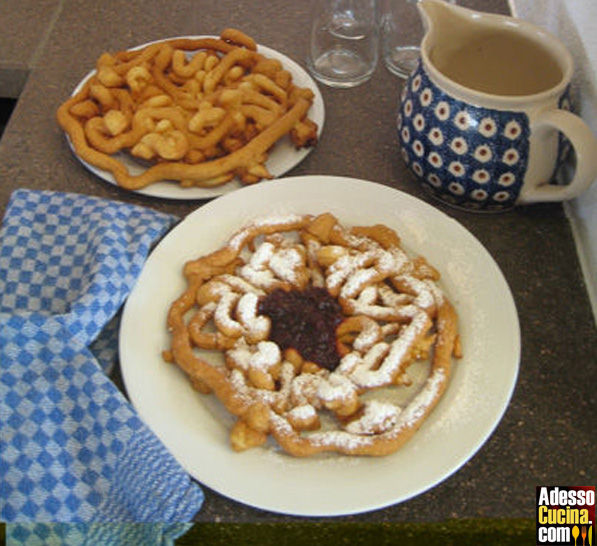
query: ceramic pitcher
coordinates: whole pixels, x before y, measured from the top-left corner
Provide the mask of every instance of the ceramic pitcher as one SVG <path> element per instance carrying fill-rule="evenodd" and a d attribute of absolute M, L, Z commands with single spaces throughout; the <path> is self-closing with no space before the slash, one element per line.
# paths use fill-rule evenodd
<path fill-rule="evenodd" d="M 419 7 L 426 31 L 422 41 L 420 64 L 404 84 L 397 121 L 403 158 L 425 188 L 447 203 L 464 208 L 482 211 L 504 210 L 520 204 L 571 199 L 587 189 L 597 177 L 597 140 L 588 126 L 570 110 L 569 88 L 573 70 L 572 58 L 561 42 L 547 31 L 524 21 L 501 15 L 481 13 L 439 0 L 422 0 Z M 559 185 L 554 182 L 554 177 L 570 146 L 574 149 L 576 160 L 575 172 L 569 184 Z"/>

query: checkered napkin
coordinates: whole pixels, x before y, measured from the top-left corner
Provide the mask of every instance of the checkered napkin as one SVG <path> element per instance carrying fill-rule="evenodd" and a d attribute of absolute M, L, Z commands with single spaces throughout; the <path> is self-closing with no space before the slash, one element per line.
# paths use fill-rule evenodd
<path fill-rule="evenodd" d="M 145 425 L 105 373 L 117 354 L 117 323 L 113 320 L 133 286 L 151 246 L 177 219 L 140 207 L 80 195 L 38 191 L 19 190 L 12 194 L 0 235 L 0 520 L 24 524 L 34 522 L 124 523 L 159 522 L 170 525 L 189 521 L 203 503 L 203 493 Z M 10 530 L 35 535 L 35 528 L 22 525 Z M 120 543 L 102 539 L 98 544 Z M 145 527 L 145 532 L 162 532 Z"/>
<path fill-rule="evenodd" d="M 6 535 L 6 546 L 170 546 L 174 544 L 174 540 L 179 537 L 188 529 L 189 525 L 181 523 L 168 524 L 158 523 L 138 523 L 118 524 L 96 523 L 17 523 L 7 524 Z"/>

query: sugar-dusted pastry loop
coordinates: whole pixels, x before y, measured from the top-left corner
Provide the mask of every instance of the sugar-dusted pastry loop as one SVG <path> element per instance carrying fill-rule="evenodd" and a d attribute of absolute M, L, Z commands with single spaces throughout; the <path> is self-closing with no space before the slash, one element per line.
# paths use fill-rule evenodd
<path fill-rule="evenodd" d="M 382 340 L 383 334 L 382 326 L 374 319 L 365 315 L 355 315 L 344 320 L 336 330 L 338 341 L 342 346 L 342 352 L 348 352 L 349 350 L 345 343 L 348 341 L 352 344 L 352 348 L 360 353 L 366 352 L 378 342 Z"/>
<path fill-rule="evenodd" d="M 230 433 L 231 446 L 238 451 L 265 444 L 269 435 L 290 455 L 307 456 L 329 451 L 343 454 L 381 456 L 394 452 L 415 433 L 439 401 L 449 381 L 453 357 L 461 353 L 456 311 L 437 283 L 438 272 L 421 257 L 412 257 L 402 248 L 398 235 L 386 225 L 345 228 L 330 213 L 317 216 L 303 215 L 272 216 L 256 220 L 234 233 L 223 247 L 185 264 L 186 290 L 172 303 L 167 320 L 172 339 L 167 359 L 180 367 L 201 392 L 212 392 L 237 419 Z M 429 375 L 409 402 L 401 405 L 386 393 L 382 399 L 375 398 L 382 388 L 393 394 L 410 385 L 409 369 L 415 362 L 429 361 Z M 221 351 L 224 363 L 208 360 L 209 351 Z"/>

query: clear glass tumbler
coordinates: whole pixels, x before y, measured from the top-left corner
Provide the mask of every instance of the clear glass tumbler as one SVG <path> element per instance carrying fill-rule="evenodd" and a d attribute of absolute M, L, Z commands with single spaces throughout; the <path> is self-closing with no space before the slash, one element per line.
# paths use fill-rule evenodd
<path fill-rule="evenodd" d="M 407 78 L 417 65 L 420 55 L 420 44 L 424 34 L 424 29 L 418 6 L 419 0 L 379 0 L 380 29 L 382 57 L 385 65 L 389 71 L 403 78 Z M 445 0 L 449 3 L 456 3 L 456 0 Z"/>
<path fill-rule="evenodd" d="M 406 78 L 416 66 L 420 53 L 420 42 L 423 36 L 423 27 L 417 5 L 419 0 L 380 0 L 380 25 L 382 57 L 388 70 L 398 76 Z"/>
<path fill-rule="evenodd" d="M 309 70 L 316 79 L 327 85 L 335 87 L 354 87 L 370 79 L 378 62 L 378 31 L 375 0 L 313 0 L 311 11 L 311 30 L 307 63 Z"/>

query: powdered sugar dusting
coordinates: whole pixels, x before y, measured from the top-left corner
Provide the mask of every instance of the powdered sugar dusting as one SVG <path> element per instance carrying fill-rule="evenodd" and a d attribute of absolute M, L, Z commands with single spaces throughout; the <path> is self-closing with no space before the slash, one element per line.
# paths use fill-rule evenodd
<path fill-rule="evenodd" d="M 245 326 L 249 334 L 253 337 L 266 335 L 269 330 L 270 322 L 268 318 L 263 316 L 258 316 L 258 308 L 259 300 L 257 295 L 251 292 L 243 295 L 240 299 L 237 306 L 236 311 L 241 323 Z"/>
<path fill-rule="evenodd" d="M 261 341 L 255 346 L 247 345 L 245 341 L 241 339 L 235 346 L 235 347 L 227 352 L 228 357 L 233 360 L 238 367 L 243 370 L 247 370 L 251 368 L 259 369 L 265 371 L 269 370 L 273 366 L 279 363 L 281 359 L 281 353 L 279 347 L 274 342 L 268 341 Z"/>
<path fill-rule="evenodd" d="M 280 279 L 288 281 L 294 284 L 297 278 L 296 270 L 303 264 L 303 258 L 296 248 L 289 248 L 287 249 L 281 249 L 274 253 L 269 264 L 272 270 Z"/>
<path fill-rule="evenodd" d="M 359 435 L 350 433 L 345 431 L 330 431 L 328 432 L 314 433 L 309 435 L 309 440 L 315 445 L 331 447 L 339 447 L 347 450 L 356 449 L 371 444 L 373 440 L 372 436 Z"/>
<path fill-rule="evenodd" d="M 257 346 L 257 351 L 252 356 L 250 360 L 250 365 L 253 367 L 267 370 L 281 361 L 281 353 L 278 345 L 270 341 L 260 341 Z"/>
<path fill-rule="evenodd" d="M 427 315 L 421 312 L 403 330 L 402 334 L 391 346 L 389 354 L 385 357 L 378 369 L 371 369 L 367 361 L 363 359 L 351 374 L 351 378 L 357 386 L 364 388 L 371 388 L 385 384 L 390 383 L 399 371 L 401 367 L 408 357 L 408 353 L 417 336 L 423 332 L 428 322 Z"/>
<path fill-rule="evenodd" d="M 257 227 L 272 227 L 278 226 L 282 227 L 298 223 L 303 219 L 303 215 L 292 213 L 287 213 L 285 214 L 279 214 L 269 215 L 255 219 L 252 224 Z"/>
<path fill-rule="evenodd" d="M 365 405 L 365 409 L 363 415 L 359 418 L 349 422 L 345 427 L 345 431 L 355 434 L 379 434 L 385 432 L 394 426 L 401 411 L 401 409 L 393 404 L 376 400 L 372 400 Z"/>
<path fill-rule="evenodd" d="M 223 291 L 220 298 L 215 311 L 214 319 L 219 329 L 230 334 L 241 335 L 242 331 L 242 326 L 235 320 L 231 316 L 232 310 L 239 298 L 239 295 L 230 291 Z"/>
<path fill-rule="evenodd" d="M 303 404 L 305 405 L 298 406 L 292 409 L 288 413 L 289 417 L 302 421 L 307 421 L 316 417 L 317 413 L 316 409 L 310 404 Z"/>
<path fill-rule="evenodd" d="M 368 351 L 380 338 L 381 334 L 381 328 L 374 320 L 369 320 L 365 322 L 364 327 L 355 339 L 353 345 L 354 350 L 361 353 Z"/>
<path fill-rule="evenodd" d="M 346 298 L 351 298 L 359 294 L 365 287 L 370 285 L 379 275 L 377 269 L 373 268 L 369 268 L 365 269 L 360 269 L 351 274 L 347 281 L 342 288 L 340 295 Z"/>
<path fill-rule="evenodd" d="M 356 386 L 351 382 L 349 378 L 338 373 L 331 373 L 327 379 L 320 378 L 317 394 L 321 400 L 328 402 L 340 400 L 344 400 L 353 395 L 356 391 Z"/>
<path fill-rule="evenodd" d="M 440 368 L 433 371 L 423 387 L 416 396 L 412 403 L 406 409 L 402 414 L 397 427 L 410 427 L 420 419 L 429 408 L 431 403 L 435 400 L 438 395 L 440 387 L 444 383 L 446 378 L 444 370 Z"/>

